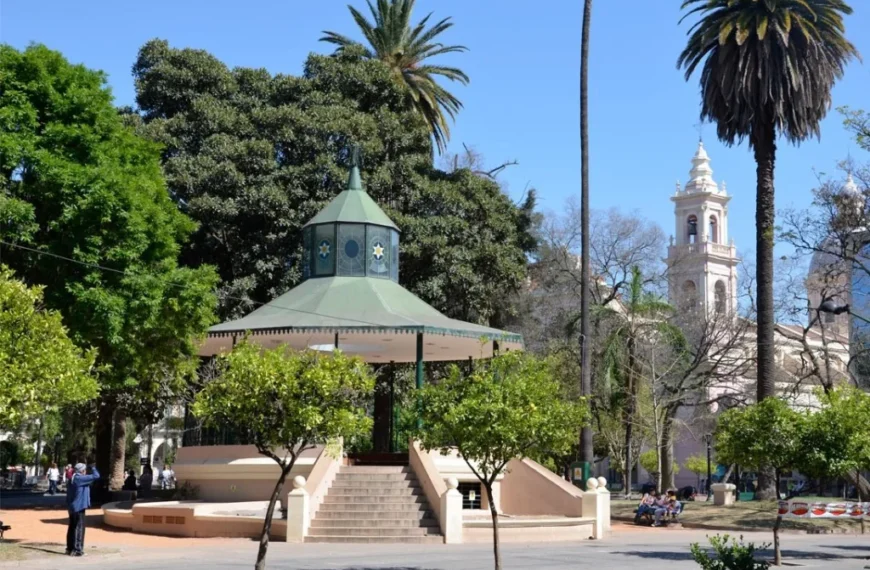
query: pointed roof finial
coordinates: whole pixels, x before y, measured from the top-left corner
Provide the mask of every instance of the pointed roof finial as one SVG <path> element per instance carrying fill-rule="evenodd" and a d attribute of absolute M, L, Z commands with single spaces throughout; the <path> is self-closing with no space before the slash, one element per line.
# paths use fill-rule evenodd
<path fill-rule="evenodd" d="M 353 144 L 350 149 L 350 171 L 346 188 L 348 190 L 356 190 L 363 191 L 364 189 L 360 172 L 361 162 L 361 150 L 359 144 Z"/>
<path fill-rule="evenodd" d="M 710 159 L 702 141 L 699 141 L 698 148 L 692 160 L 692 164 L 693 168 L 690 172 L 690 180 L 685 186 L 685 191 L 689 193 L 698 192 L 716 192 L 718 188 L 712 176 L 713 171 L 710 165 Z"/>

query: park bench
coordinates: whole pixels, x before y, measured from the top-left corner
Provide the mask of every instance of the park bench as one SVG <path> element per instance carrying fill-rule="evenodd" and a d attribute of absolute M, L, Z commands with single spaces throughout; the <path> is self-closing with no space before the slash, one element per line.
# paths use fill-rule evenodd
<path fill-rule="evenodd" d="M 635 509 L 634 514 L 635 514 L 634 523 L 638 525 L 653 526 L 655 521 L 653 513 L 648 511 L 641 515 L 638 515 L 638 509 Z M 661 522 L 664 527 L 671 523 L 676 523 L 681 524 L 679 517 L 682 514 L 684 507 L 682 503 L 680 503 L 680 507 L 678 512 L 669 514 L 663 516 Z"/>

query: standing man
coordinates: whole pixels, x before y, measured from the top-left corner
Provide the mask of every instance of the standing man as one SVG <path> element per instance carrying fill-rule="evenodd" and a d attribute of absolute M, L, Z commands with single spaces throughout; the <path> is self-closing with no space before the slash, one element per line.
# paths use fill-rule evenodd
<path fill-rule="evenodd" d="M 50 467 L 47 472 L 47 476 L 49 483 L 49 493 L 53 496 L 57 494 L 60 477 L 60 472 L 56 464 L 57 463 L 52 463 Z"/>
<path fill-rule="evenodd" d="M 172 469 L 170 464 L 164 464 L 164 468 L 161 473 L 161 489 L 169 489 L 174 487 L 174 479 L 175 475 Z"/>
<path fill-rule="evenodd" d="M 74 468 L 74 473 L 67 486 L 67 501 L 69 520 L 67 538 L 66 555 L 83 556 L 83 548 L 85 528 L 85 510 L 91 506 L 90 497 L 90 486 L 96 481 L 100 479 L 100 475 L 95 466 L 91 466 L 91 474 L 87 476 L 85 463 L 77 463 Z"/>

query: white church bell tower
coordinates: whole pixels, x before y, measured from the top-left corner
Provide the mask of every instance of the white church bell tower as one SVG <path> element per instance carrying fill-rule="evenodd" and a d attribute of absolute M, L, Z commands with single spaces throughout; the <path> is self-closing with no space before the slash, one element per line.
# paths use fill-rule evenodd
<path fill-rule="evenodd" d="M 713 180 L 709 157 L 701 141 L 692 160 L 690 179 L 683 189 L 677 182 L 676 192 L 671 198 L 675 206 L 675 233 L 671 238 L 667 261 L 669 274 L 669 298 L 672 305 L 678 309 L 703 308 L 709 313 L 735 313 L 737 309 L 737 270 L 738 260 L 735 247 L 728 233 L 728 203 L 730 199 L 726 192 L 725 182 L 719 185 Z"/>

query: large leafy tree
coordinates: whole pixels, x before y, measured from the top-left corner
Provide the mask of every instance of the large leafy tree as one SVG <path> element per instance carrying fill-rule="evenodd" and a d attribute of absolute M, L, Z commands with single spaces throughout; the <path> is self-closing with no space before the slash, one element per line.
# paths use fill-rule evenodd
<path fill-rule="evenodd" d="M 846 39 L 843 16 L 853 11 L 843 0 L 685 0 L 682 5 L 687 17 L 700 13 L 700 18 L 690 29 L 688 42 L 678 61 L 678 66 L 684 68 L 687 81 L 700 66 L 701 118 L 716 123 L 718 137 L 729 145 L 747 138 L 754 153 L 757 166 L 756 210 L 757 348 L 758 369 L 757 396 L 759 401 L 774 395 L 774 310 L 773 287 L 774 203 L 774 169 L 777 136 L 796 143 L 820 133 L 820 123 L 830 107 L 832 86 L 843 74 L 845 66 L 858 52 Z M 759 480 L 759 495 L 771 499 L 775 492 L 770 471 L 763 468 Z"/>
<path fill-rule="evenodd" d="M 102 73 L 69 63 L 62 55 L 37 44 L 22 51 L 0 45 L 0 193 L 17 213 L 17 224 L 28 229 L 15 248 L 4 247 L 3 260 L 27 282 L 43 285 L 46 306 L 60 312 L 73 340 L 80 346 L 96 348 L 101 391 L 97 441 L 97 461 L 119 486 L 123 478 L 126 414 L 148 412 L 183 389 L 195 362 L 195 340 L 214 319 L 216 274 L 208 267 L 193 269 L 176 267 L 181 244 L 196 227 L 170 200 L 161 172 L 159 148 L 155 144 L 137 136 L 120 117 Z"/>
<path fill-rule="evenodd" d="M 60 313 L 42 308 L 42 288 L 30 287 L 15 279 L 11 271 L 0 266 L 0 431 L 7 431 L 24 421 L 67 406 L 85 402 L 96 397 L 98 393 L 98 385 L 91 371 L 95 354 L 84 352 L 70 340 L 62 323 Z"/>
<path fill-rule="evenodd" d="M 439 152 L 443 152 L 449 139 L 450 131 L 446 115 L 453 119 L 462 107 L 462 102 L 438 83 L 435 77 L 441 77 L 464 84 L 468 84 L 469 78 L 462 70 L 454 67 L 425 63 L 431 58 L 444 54 L 467 51 L 466 47 L 458 45 L 444 45 L 437 38 L 454 24 L 447 17 L 427 28 L 431 13 L 425 17 L 417 25 L 412 25 L 411 20 L 415 0 L 377 0 L 377 5 L 367 0 L 373 21 L 368 20 L 356 7 L 348 6 L 353 18 L 369 45 L 363 51 L 364 57 L 383 61 L 389 68 L 393 77 L 402 84 L 412 105 L 425 120 L 434 139 Z M 326 31 L 322 41 L 338 45 L 337 53 L 359 45 L 356 41 L 335 32 Z"/>
<path fill-rule="evenodd" d="M 284 347 L 264 351 L 260 346 L 244 341 L 229 354 L 218 358 L 217 377 L 198 393 L 193 408 L 195 414 L 209 426 L 230 428 L 255 445 L 259 453 L 275 461 L 280 469 L 280 474 L 270 498 L 266 514 L 255 569 L 264 569 L 273 514 L 281 491 L 300 454 L 318 445 L 344 438 L 348 443 L 369 433 L 371 420 L 366 413 L 367 404 L 374 387 L 374 377 L 366 364 L 357 358 L 349 358 L 338 352 L 330 356 L 323 356 L 314 352 L 294 353 Z"/>
<path fill-rule="evenodd" d="M 301 226 L 345 187 L 350 143 L 362 146 L 363 174 L 368 191 L 402 229 L 400 280 L 404 286 L 452 317 L 498 324 L 505 297 L 519 287 L 525 275 L 526 253 L 536 246 L 531 234 L 534 194 L 518 207 L 505 195 L 495 181 L 462 168 L 450 173 L 432 169 L 426 123 L 406 105 L 404 92 L 384 63 L 364 57 L 361 47 L 349 47 L 336 56 L 309 56 L 302 77 L 272 76 L 260 69 L 230 69 L 205 51 L 172 48 L 164 41 L 154 40 L 142 47 L 134 68 L 143 134 L 165 145 L 163 160 L 170 191 L 179 206 L 201 225 L 181 256 L 187 265 L 214 264 L 222 277 L 220 317 L 231 318 L 250 311 L 255 303 L 268 302 L 300 281 Z"/>
<path fill-rule="evenodd" d="M 560 382 L 554 377 L 553 362 L 520 353 L 511 353 L 486 361 L 478 362 L 472 372 L 466 375 L 461 367 L 452 365 L 445 377 L 438 384 L 426 386 L 421 394 L 422 426 L 417 432 L 422 446 L 427 449 L 440 449 L 445 454 L 455 448 L 486 490 L 493 523 L 495 568 L 501 569 L 498 530 L 498 514 L 493 494 L 493 484 L 511 460 L 565 454 L 576 445 L 576 435 L 587 418 L 587 408 L 582 400 L 567 397 Z"/>

